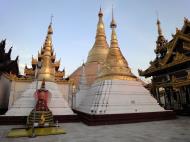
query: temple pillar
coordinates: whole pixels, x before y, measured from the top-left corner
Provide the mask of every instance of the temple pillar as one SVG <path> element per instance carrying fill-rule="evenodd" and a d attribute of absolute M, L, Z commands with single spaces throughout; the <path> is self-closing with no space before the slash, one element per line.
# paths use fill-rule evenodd
<path fill-rule="evenodd" d="M 164 94 L 163 92 L 164 98 L 164 104 L 165 102 L 164 106 L 167 110 L 168 106 L 168 101 L 166 92 L 166 88 L 164 88 Z"/>
<path fill-rule="evenodd" d="M 182 97 L 180 89 L 179 88 L 178 93 L 179 105 L 178 109 L 181 109 L 182 107 Z"/>
<path fill-rule="evenodd" d="M 186 99 L 187 104 L 190 104 L 190 100 L 189 95 L 190 92 L 188 86 L 184 86 L 185 93 Z"/>
<path fill-rule="evenodd" d="M 161 104 L 160 97 L 160 95 L 159 88 L 155 88 L 156 98 L 158 103 Z"/>
<path fill-rule="evenodd" d="M 174 95 L 173 97 L 174 93 L 173 95 L 173 90 L 171 86 L 169 89 L 170 100 L 171 102 L 170 106 L 173 108 L 174 108 Z"/>

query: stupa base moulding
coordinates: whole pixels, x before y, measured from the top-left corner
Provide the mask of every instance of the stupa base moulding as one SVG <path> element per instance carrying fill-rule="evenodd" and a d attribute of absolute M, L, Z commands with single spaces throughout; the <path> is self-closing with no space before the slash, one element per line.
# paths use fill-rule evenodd
<path fill-rule="evenodd" d="M 0 116 L 0 125 L 25 125 L 27 120 L 27 116 Z M 78 122 L 80 121 L 77 115 L 54 115 L 53 118 L 54 116 L 54 121 L 58 121 L 58 123 L 65 123 Z"/>
<path fill-rule="evenodd" d="M 145 122 L 154 121 L 167 120 L 176 119 L 176 115 L 175 112 L 171 111 L 154 112 L 150 112 L 134 113 L 116 114 L 109 114 L 97 115 L 93 115 L 82 112 L 75 110 L 73 111 L 78 114 L 78 117 L 80 120 L 81 121 L 87 125 L 91 126 L 102 125 L 120 124 L 128 123 Z"/>

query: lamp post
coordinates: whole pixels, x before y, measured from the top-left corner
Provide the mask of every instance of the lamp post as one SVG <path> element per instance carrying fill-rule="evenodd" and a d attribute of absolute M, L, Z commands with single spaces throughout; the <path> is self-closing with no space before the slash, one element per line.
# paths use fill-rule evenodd
<path fill-rule="evenodd" d="M 38 77 L 39 69 L 41 68 L 42 64 L 41 60 L 40 62 L 39 60 L 38 63 L 36 65 L 35 79 L 36 81 L 36 90 L 35 88 L 36 92 L 35 90 L 35 96 L 37 96 L 38 84 Z M 33 114 L 34 112 L 33 119 L 32 132 L 31 138 L 32 137 L 36 137 L 35 130 L 35 125 L 36 111 L 36 106 L 35 108 L 36 104 L 36 100 L 33 101 L 35 101 L 34 106 L 34 110 Z"/>

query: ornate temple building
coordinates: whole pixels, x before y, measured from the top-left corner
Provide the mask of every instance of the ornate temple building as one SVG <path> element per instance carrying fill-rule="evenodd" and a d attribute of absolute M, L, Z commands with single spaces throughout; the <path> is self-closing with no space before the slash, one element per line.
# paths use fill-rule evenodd
<path fill-rule="evenodd" d="M 9 73 L 14 74 L 18 76 L 19 75 L 18 60 L 18 55 L 15 60 L 11 60 L 11 58 L 12 46 L 6 54 L 5 52 L 6 40 L 2 40 L 0 43 L 0 74 L 4 73 L 8 73 L 9 75 Z"/>
<path fill-rule="evenodd" d="M 172 109 L 177 111 L 186 112 L 190 113 L 190 21 L 186 18 L 185 17 L 183 27 L 180 29 L 176 28 L 176 33 L 172 36 L 173 38 L 169 41 L 166 40 L 163 34 L 160 26 L 160 22 L 159 20 L 157 21 L 158 31 L 158 38 L 156 44 L 156 50 L 155 48 L 156 58 L 152 61 L 150 63 L 150 67 L 143 71 L 139 69 L 139 75 L 147 78 L 148 77 L 152 77 L 152 92 L 154 96 L 162 106 L 167 109 Z"/>
<path fill-rule="evenodd" d="M 166 110 L 160 106 L 156 100 L 143 85 L 143 83 L 132 73 L 127 61 L 120 50 L 116 32 L 117 25 L 112 12 L 112 20 L 110 26 L 112 31 L 111 36 L 110 47 L 106 40 L 105 30 L 103 20 L 103 13 L 101 7 L 98 14 L 99 20 L 97 26 L 95 42 L 88 55 L 87 61 L 70 75 L 68 79 L 64 79 L 65 71 L 59 71 L 60 61 L 56 61 L 53 49 L 52 38 L 53 31 L 52 27 L 52 23 L 49 24 L 47 34 L 43 45 L 38 54 L 37 58 L 32 57 L 32 68 L 25 67 L 24 76 L 8 75 L 4 75 L 4 79 L 8 82 L 9 89 L 8 110 L 0 119 L 0 124 L 4 122 L 9 122 L 9 124 L 15 124 L 26 122 L 26 118 L 28 117 L 27 125 L 31 126 L 34 121 L 33 117 L 37 114 L 36 117 L 39 124 L 43 126 L 47 122 L 43 119 L 47 119 L 49 123 L 53 124 L 52 119 L 57 120 L 60 122 L 66 122 L 67 119 L 70 122 L 74 120 L 83 122 L 89 125 L 111 124 L 159 120 L 175 118 L 173 111 Z M 42 85 L 40 89 L 40 84 Z M 45 111 L 44 113 L 40 111 Z"/>
<path fill-rule="evenodd" d="M 89 52 L 87 60 L 84 67 L 85 69 L 87 84 L 90 85 L 93 83 L 97 75 L 98 70 L 101 68 L 107 56 L 107 55 L 109 48 L 108 44 L 106 40 L 105 30 L 103 20 L 103 13 L 101 7 L 100 10 L 98 14 L 99 20 L 97 26 L 95 42 L 93 46 Z M 79 79 L 82 71 L 82 66 L 81 66 L 73 72 L 70 76 L 69 78 L 73 80 L 77 88 L 78 88 L 79 83 Z"/>
<path fill-rule="evenodd" d="M 35 97 L 34 95 L 36 91 L 40 86 L 42 80 L 46 80 L 46 86 L 48 90 L 51 95 L 48 96 L 50 96 L 47 103 L 48 107 L 54 116 L 67 115 L 74 115 L 73 111 L 71 109 L 71 104 L 70 100 L 72 100 L 68 97 L 72 96 L 72 82 L 63 78 L 64 76 L 64 71 L 59 71 L 60 61 L 56 61 L 55 56 L 53 49 L 52 38 L 53 31 L 52 28 L 52 23 L 50 23 L 48 28 L 47 35 L 40 53 L 38 53 L 38 59 L 32 58 L 32 68 L 25 67 L 25 76 L 19 77 L 14 76 L 9 76 L 8 75 L 7 80 L 9 80 L 10 91 L 9 102 L 9 108 L 5 115 L 6 116 L 28 116 L 33 109 L 35 105 Z"/>
<path fill-rule="evenodd" d="M 2 40 L 0 43 L 0 114 L 2 114 L 6 112 L 8 108 L 9 92 L 9 88 L 11 87 L 7 85 L 8 83 L 5 79 L 3 74 L 9 75 L 13 75 L 17 76 L 19 75 L 18 60 L 18 55 L 15 60 L 11 60 L 11 58 L 12 46 L 6 54 L 5 52 L 6 40 Z"/>
<path fill-rule="evenodd" d="M 167 119 L 173 117 L 172 112 L 164 110 L 151 95 L 148 90 L 144 88 L 144 87 L 137 77 L 133 75 L 124 56 L 123 56 L 119 47 L 116 33 L 115 28 L 117 26 L 112 13 L 112 20 L 110 26 L 112 30 L 110 46 L 106 59 L 101 68 L 100 68 L 92 85 L 88 85 L 87 81 L 86 79 L 88 75 L 86 75 L 85 65 L 83 65 L 82 70 L 79 87 L 79 90 L 76 95 L 76 105 L 74 109 L 77 114 L 83 119 L 83 121 L 89 125 L 108 124 L 119 123 L 134 122 L 141 121 L 154 120 Z"/>

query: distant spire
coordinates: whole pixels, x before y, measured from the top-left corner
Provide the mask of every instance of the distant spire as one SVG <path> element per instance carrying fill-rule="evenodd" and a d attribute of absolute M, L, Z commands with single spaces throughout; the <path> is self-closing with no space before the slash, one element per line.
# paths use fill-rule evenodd
<path fill-rule="evenodd" d="M 157 19 L 157 24 L 158 32 L 159 36 L 163 36 L 162 31 L 160 24 L 161 24 L 159 19 Z"/>
<path fill-rule="evenodd" d="M 53 18 L 55 16 L 51 15 L 50 22 L 50 24 L 52 24 Z"/>
<path fill-rule="evenodd" d="M 53 16 L 54 15 L 51 15 L 49 27 L 48 25 L 48 34 L 53 34 L 52 24 Z"/>
<path fill-rule="evenodd" d="M 159 19 L 157 16 L 157 22 L 158 36 L 156 43 L 157 44 L 156 47 L 155 52 L 157 55 L 157 59 L 159 57 L 163 58 L 161 57 L 165 56 L 167 49 L 166 50 L 165 46 L 167 42 L 167 41 L 164 36 L 162 32 L 161 25 L 160 27 L 161 24 Z"/>
<path fill-rule="evenodd" d="M 116 22 L 115 22 L 113 10 L 113 4 L 112 6 L 112 20 L 110 26 L 112 28 L 116 28 L 117 26 Z"/>

